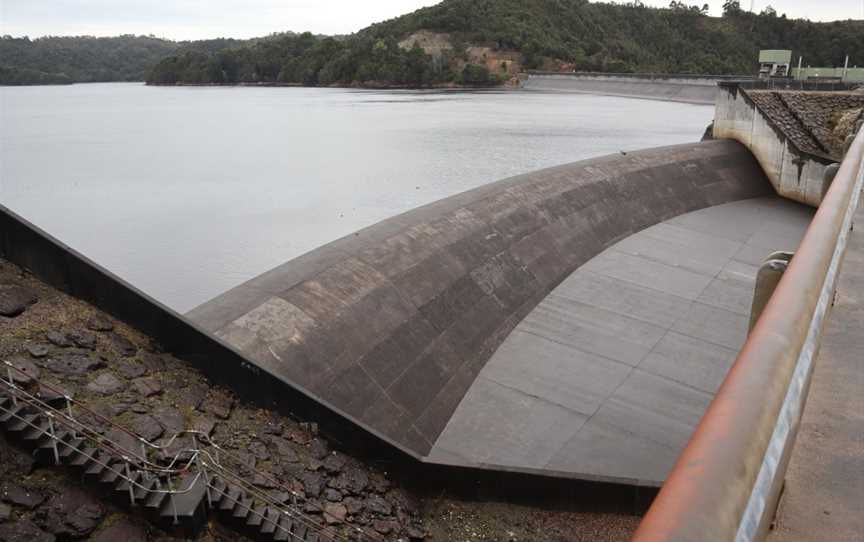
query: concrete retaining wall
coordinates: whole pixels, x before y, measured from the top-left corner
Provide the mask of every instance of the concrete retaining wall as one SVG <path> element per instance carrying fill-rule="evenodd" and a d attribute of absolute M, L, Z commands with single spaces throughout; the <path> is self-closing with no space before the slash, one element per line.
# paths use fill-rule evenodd
<path fill-rule="evenodd" d="M 632 97 L 700 104 L 715 104 L 718 78 L 672 75 L 635 74 L 631 75 L 617 74 L 572 74 L 528 73 L 522 88 L 527 90 L 553 92 L 570 92 Z"/>
<path fill-rule="evenodd" d="M 713 133 L 715 138 L 736 140 L 749 148 L 759 162 L 778 194 L 789 199 L 817 207 L 821 201 L 825 190 L 825 170 L 834 160 L 801 152 L 780 129 L 776 126 L 758 109 L 753 101 L 735 84 L 721 85 L 717 98 Z"/>
<path fill-rule="evenodd" d="M 712 141 L 616 155 L 565 165 L 493 183 L 386 220 L 280 266 L 190 311 L 188 317 L 243 353 L 257 365 L 411 453 L 425 457 L 486 361 L 520 320 L 576 268 L 618 240 L 661 221 L 701 208 L 772 192 L 756 161 L 743 145 L 730 141 Z"/>

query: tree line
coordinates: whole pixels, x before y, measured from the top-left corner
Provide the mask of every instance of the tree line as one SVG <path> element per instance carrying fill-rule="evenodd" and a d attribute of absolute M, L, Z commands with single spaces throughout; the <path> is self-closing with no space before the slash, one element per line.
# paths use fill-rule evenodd
<path fill-rule="evenodd" d="M 840 66 L 846 54 L 859 63 L 864 63 L 864 20 L 823 23 L 789 19 L 770 7 L 757 14 L 745 12 L 737 0 L 726 0 L 722 17 L 708 17 L 707 6 L 674 0 L 664 9 L 646 7 L 639 0 L 623 4 L 592 3 L 585 0 L 446 0 L 437 5 L 373 25 L 349 36 L 333 37 L 288 33 L 251 40 L 225 39 L 179 43 L 148 37 L 27 39 L 6 37 L 0 38 L 0 83 L 146 80 L 154 84 L 261 84 L 426 87 L 436 85 L 486 86 L 498 84 L 508 77 L 468 52 L 473 45 L 520 54 L 521 68 L 619 72 L 685 73 L 722 75 L 755 73 L 759 49 L 792 49 L 810 65 Z M 416 44 L 407 47 L 405 39 L 421 29 L 444 36 L 450 45 L 432 56 Z"/>
<path fill-rule="evenodd" d="M 32 40 L 26 37 L 18 38 L 7 35 L 0 37 L 0 84 L 58 84 L 79 82 L 144 81 L 148 69 L 165 57 L 177 52 L 181 44 L 152 37 L 127 35 L 108 38 L 100 38 L 88 36 L 70 37 L 47 37 Z"/>
<path fill-rule="evenodd" d="M 586 0 L 449 0 L 373 26 L 345 38 L 322 38 L 308 34 L 288 36 L 209 54 L 191 53 L 171 56 L 155 66 L 147 80 L 153 83 L 280 83 L 304 85 L 399 85 L 419 87 L 449 83 L 472 85 L 498 84 L 503 77 L 481 64 L 470 63 L 466 50 L 469 45 L 488 45 L 494 50 L 521 52 L 523 66 L 528 69 L 554 68 L 563 65 L 582 71 L 682 73 L 727 75 L 755 73 L 759 49 L 793 49 L 812 65 L 839 65 L 847 54 L 864 61 L 864 20 L 823 23 L 789 19 L 770 7 L 757 14 L 745 12 L 737 0 L 727 0 L 722 17 L 708 17 L 707 5 L 691 5 L 675 0 L 665 9 L 650 8 L 637 1 L 624 4 L 591 3 Z M 447 34 L 453 47 L 435 58 L 418 47 L 400 47 L 399 42 L 419 30 Z"/>

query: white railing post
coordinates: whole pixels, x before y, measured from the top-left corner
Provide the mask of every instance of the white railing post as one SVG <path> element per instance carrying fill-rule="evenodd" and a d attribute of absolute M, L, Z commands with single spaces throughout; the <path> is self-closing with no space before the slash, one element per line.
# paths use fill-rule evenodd
<path fill-rule="evenodd" d="M 51 440 L 52 445 L 52 449 L 56 465 L 60 465 L 59 453 L 57 443 L 57 439 L 55 433 L 53 419 L 53 415 L 51 412 L 47 412 L 46 415 L 48 419 L 48 433 Z"/>
<path fill-rule="evenodd" d="M 168 497 L 171 502 L 173 517 L 174 525 L 179 524 L 179 522 L 176 505 L 176 501 L 174 492 L 174 488 L 171 476 L 169 473 L 168 478 L 168 484 L 169 492 Z"/>

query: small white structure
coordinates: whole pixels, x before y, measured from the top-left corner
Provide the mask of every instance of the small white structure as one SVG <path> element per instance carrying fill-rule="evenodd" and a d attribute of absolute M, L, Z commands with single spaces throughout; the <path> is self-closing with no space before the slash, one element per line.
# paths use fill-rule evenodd
<path fill-rule="evenodd" d="M 759 54 L 759 60 L 760 66 L 759 77 L 762 79 L 768 79 L 774 77 L 789 77 L 792 54 L 792 50 L 761 50 Z"/>

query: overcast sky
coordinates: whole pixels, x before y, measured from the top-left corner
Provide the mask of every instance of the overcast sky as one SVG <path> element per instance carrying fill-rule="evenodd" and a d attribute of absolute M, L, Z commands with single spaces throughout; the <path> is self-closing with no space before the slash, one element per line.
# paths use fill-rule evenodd
<path fill-rule="evenodd" d="M 77 35 L 152 34 L 173 39 L 199 39 L 221 37 L 249 38 L 288 30 L 330 34 L 351 33 L 372 23 L 407 13 L 421 7 L 435 4 L 438 0 L 0 0 L 0 33 L 16 36 Z M 754 0 L 756 12 L 770 4 L 780 13 L 785 13 L 790 17 L 815 20 L 864 19 L 864 0 Z M 707 0 L 715 16 L 719 14 L 724 0 Z M 647 5 L 668 6 L 669 0 L 642 0 Z M 692 4 L 703 4 L 706 0 L 684 0 Z M 742 0 L 742 7 L 749 9 L 750 0 Z"/>

